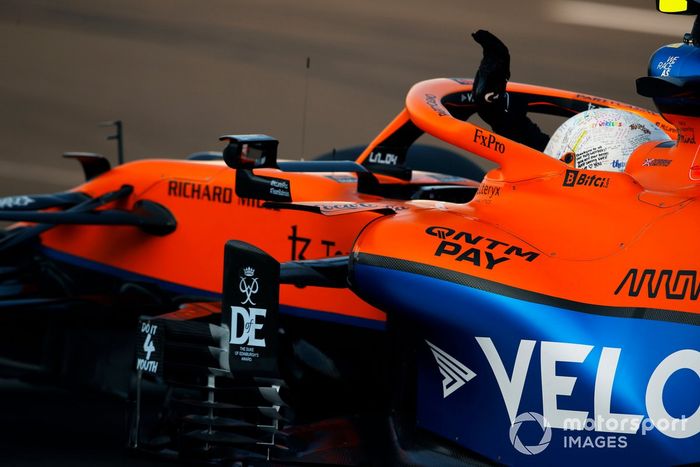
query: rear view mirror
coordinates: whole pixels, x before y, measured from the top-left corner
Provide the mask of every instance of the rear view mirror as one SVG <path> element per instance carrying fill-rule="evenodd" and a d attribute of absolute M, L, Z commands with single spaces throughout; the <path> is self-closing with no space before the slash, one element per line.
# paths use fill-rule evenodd
<path fill-rule="evenodd" d="M 277 167 L 277 154 L 278 140 L 266 135 L 226 135 L 219 138 L 222 141 L 228 141 L 228 145 L 223 152 L 223 156 L 224 160 L 229 167 L 238 169 L 239 168 L 250 169 L 262 167 L 274 168 Z"/>

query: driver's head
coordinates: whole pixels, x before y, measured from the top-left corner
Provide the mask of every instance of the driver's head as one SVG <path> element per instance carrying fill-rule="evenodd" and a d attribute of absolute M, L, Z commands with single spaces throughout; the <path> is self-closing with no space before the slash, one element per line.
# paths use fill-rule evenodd
<path fill-rule="evenodd" d="M 664 132 L 651 122 L 633 113 L 617 109 L 592 109 L 578 114 L 566 121 L 555 131 L 545 149 L 545 153 L 577 168 L 598 170 L 623 171 L 632 152 L 643 143 L 654 140 L 662 141 L 671 139 Z"/>

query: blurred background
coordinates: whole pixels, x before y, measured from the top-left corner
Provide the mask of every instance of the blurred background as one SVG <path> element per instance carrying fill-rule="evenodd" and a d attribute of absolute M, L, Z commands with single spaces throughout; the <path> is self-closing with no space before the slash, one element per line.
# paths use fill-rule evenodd
<path fill-rule="evenodd" d="M 64 190 L 83 181 L 78 163 L 60 158 L 64 151 L 93 151 L 116 159 L 116 144 L 105 139 L 114 129 L 98 127 L 101 121 L 123 119 L 126 160 L 148 157 L 183 157 L 194 151 L 222 149 L 218 136 L 233 133 L 265 133 L 279 138 L 281 156 L 306 159 L 333 149 L 368 143 L 402 108 L 405 92 L 417 81 L 437 77 L 473 77 L 482 54 L 469 33 L 486 28 L 500 37 L 511 49 L 512 80 L 579 91 L 652 107 L 651 102 L 635 94 L 635 79 L 645 74 L 649 55 L 663 43 L 678 42 L 692 26 L 692 18 L 664 16 L 654 11 L 654 1 L 445 0 L 0 0 L 0 195 Z M 0 459 L 5 464 L 123 465 L 127 460 L 123 447 L 123 421 L 120 403 L 6 382 L 0 384 Z"/>
<path fill-rule="evenodd" d="M 60 158 L 64 151 L 91 151 L 115 158 L 116 144 L 106 139 L 114 129 L 98 127 L 101 121 L 123 119 L 126 160 L 148 157 L 181 157 L 200 150 L 221 150 L 218 135 L 234 133 L 264 133 L 279 138 L 281 157 L 310 158 L 330 150 L 368 143 L 401 108 L 406 91 L 417 81 L 437 77 L 473 77 L 481 57 L 481 49 L 469 35 L 480 27 L 496 34 L 509 46 L 512 58 L 512 80 L 580 91 L 651 107 L 651 103 L 635 94 L 634 79 L 646 73 L 648 57 L 661 44 L 679 40 L 691 27 L 693 18 L 664 16 L 654 11 L 654 0 L 606 2 L 520 0 L 206 0 L 0 0 L 0 195 L 66 189 L 83 179 L 77 163 Z"/>

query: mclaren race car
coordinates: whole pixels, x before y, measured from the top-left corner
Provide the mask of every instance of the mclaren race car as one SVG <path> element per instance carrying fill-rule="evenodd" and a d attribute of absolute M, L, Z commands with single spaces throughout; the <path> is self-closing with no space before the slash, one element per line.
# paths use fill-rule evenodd
<path fill-rule="evenodd" d="M 697 393 L 699 379 L 697 241 L 698 147 L 693 135 L 697 120 L 698 21 L 683 43 L 662 47 L 651 58 L 648 77 L 638 79 L 638 92 L 653 99 L 661 114 L 595 96 L 513 83 L 507 84 L 508 107 L 568 117 L 596 108 L 621 109 L 635 114 L 667 134 L 635 148 L 622 172 L 581 168 L 467 121 L 478 111 L 475 82 L 464 79 L 437 79 L 416 84 L 407 95 L 405 108 L 357 160 L 381 159 L 395 171 L 406 170 L 399 155 L 423 132 L 496 163 L 469 202 L 417 199 L 391 205 L 364 223 L 347 256 L 279 263 L 260 243 L 232 239 L 225 245 L 222 308 L 192 319 L 176 314 L 141 319 L 132 446 L 189 459 L 245 462 L 412 465 L 607 463 L 684 464 L 700 460 L 697 438 L 700 428 Z M 310 297 L 317 287 L 348 290 L 383 312 L 387 320 L 373 330 L 349 323 L 328 323 L 289 313 L 281 296 L 290 285 Z M 368 215 L 329 201 L 293 199 L 263 205 L 281 212 L 305 212 L 325 221 Z M 696 14 L 699 5 L 688 2 L 684 12 Z M 618 126 L 616 122 L 598 121 L 597 126 Z"/>
<path fill-rule="evenodd" d="M 652 54 L 648 75 L 636 81 L 639 93 L 652 98 L 660 113 L 586 94 L 507 82 L 503 47 L 487 48 L 476 80 L 447 78 L 419 82 L 408 92 L 404 108 L 354 161 L 277 161 L 277 140 L 263 135 L 226 135 L 224 154 L 197 156 L 194 161 L 148 160 L 111 167 L 103 158 L 78 153 L 88 181 L 68 193 L 0 199 L 0 220 L 18 221 L 0 239 L 4 367 L 25 377 L 82 380 L 115 392 L 129 392 L 129 447 L 182 461 L 244 465 L 255 464 L 410 465 L 647 463 L 655 466 L 700 462 L 698 285 L 700 164 L 694 130 L 699 126 L 700 22 L 697 18 L 692 33 Z M 575 151 L 556 159 L 514 137 L 518 132 L 492 131 L 468 121 L 484 109 L 479 88 L 500 73 L 508 108 L 569 118 L 594 109 L 618 109 L 634 114 L 666 135 L 637 146 L 621 172 L 576 167 Z M 498 165 L 478 182 L 450 175 L 415 171 L 407 162 L 410 147 L 425 133 Z M 660 2 L 660 12 L 699 14 L 700 1 Z M 134 374 L 128 389 L 124 383 L 126 361 Z"/>

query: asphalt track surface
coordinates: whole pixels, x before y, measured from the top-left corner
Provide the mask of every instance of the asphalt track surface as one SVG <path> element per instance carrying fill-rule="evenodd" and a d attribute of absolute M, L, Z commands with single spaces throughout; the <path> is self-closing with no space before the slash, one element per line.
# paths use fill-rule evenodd
<path fill-rule="evenodd" d="M 512 80 L 585 92 L 652 108 L 651 102 L 635 94 L 634 79 L 645 74 L 649 56 L 659 45 L 678 41 L 691 26 L 693 19 L 653 16 L 653 0 L 616 2 L 620 10 L 605 9 L 609 2 L 434 0 L 207 0 L 100 0 L 0 0 L 0 195 L 64 190 L 81 181 L 81 172 L 75 163 L 59 157 L 64 151 L 92 151 L 115 157 L 115 144 L 104 139 L 112 130 L 96 126 L 99 121 L 118 119 L 124 120 L 126 158 L 181 157 L 196 151 L 221 149 L 217 136 L 234 133 L 265 133 L 279 138 L 281 155 L 292 158 L 309 157 L 337 148 L 366 143 L 402 108 L 404 95 L 413 83 L 435 77 L 473 77 L 482 52 L 468 35 L 478 29 L 489 29 L 511 47 Z M 0 463 L 4 465 L 102 465 L 145 464 L 123 452 L 121 405 L 117 401 L 6 382 L 0 385 Z"/>

